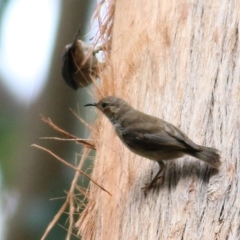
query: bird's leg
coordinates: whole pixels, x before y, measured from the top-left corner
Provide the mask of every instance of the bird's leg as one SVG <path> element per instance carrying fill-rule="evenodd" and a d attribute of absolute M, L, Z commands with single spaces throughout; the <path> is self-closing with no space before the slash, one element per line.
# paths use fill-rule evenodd
<path fill-rule="evenodd" d="M 158 179 L 161 179 L 161 184 L 163 183 L 164 179 L 165 168 L 165 164 L 161 161 L 158 162 L 159 166 L 159 170 L 153 179 L 149 184 L 146 185 L 148 186 L 141 188 L 145 191 L 143 192 L 146 192 L 155 186 L 156 183 Z"/>

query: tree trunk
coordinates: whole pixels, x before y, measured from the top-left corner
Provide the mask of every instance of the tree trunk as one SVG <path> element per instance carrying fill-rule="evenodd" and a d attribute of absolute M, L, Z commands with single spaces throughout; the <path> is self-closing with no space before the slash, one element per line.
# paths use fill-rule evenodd
<path fill-rule="evenodd" d="M 97 153 L 92 177 L 100 182 L 113 196 L 109 196 L 95 185 L 91 184 L 88 204 L 77 224 L 83 239 L 232 239 L 240 239 L 240 184 L 237 176 L 240 172 L 240 79 L 239 18 L 240 2 L 235 0 L 183 1 L 156 0 L 152 1 L 120 0 L 115 2 L 113 23 L 111 52 L 109 54 L 108 67 L 101 79 L 102 83 L 100 90 L 103 95 L 115 95 L 124 99 L 140 111 L 162 118 L 180 128 L 196 143 L 220 149 L 222 164 L 218 172 L 212 171 L 203 163 L 191 157 L 184 157 L 175 161 L 167 162 L 167 167 L 164 184 L 156 187 L 145 196 L 141 189 L 158 170 L 158 164 L 132 153 L 120 142 L 108 120 L 100 114 L 94 135 L 97 140 Z"/>

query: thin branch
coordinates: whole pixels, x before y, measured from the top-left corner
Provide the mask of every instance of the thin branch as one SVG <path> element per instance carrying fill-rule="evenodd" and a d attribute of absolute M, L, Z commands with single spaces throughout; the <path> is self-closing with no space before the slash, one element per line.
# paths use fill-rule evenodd
<path fill-rule="evenodd" d="M 90 197 L 89 196 L 87 192 L 85 190 L 84 192 L 84 188 L 83 190 L 80 186 L 76 185 L 75 187 L 80 193 L 81 194 L 86 198 Z"/>
<path fill-rule="evenodd" d="M 40 149 L 44 151 L 49 153 L 49 154 L 53 156 L 58 160 L 64 164 L 85 176 L 91 181 L 104 191 L 108 193 L 111 197 L 113 195 L 103 187 L 100 185 L 98 183 L 85 173 L 72 165 L 56 155 L 49 150 L 45 148 L 35 144 L 32 144 L 34 145 L 30 145 L 32 146 Z"/>
<path fill-rule="evenodd" d="M 94 128 L 81 118 L 75 111 L 70 108 L 70 111 L 76 116 L 79 121 L 83 123 L 86 127 L 92 131 L 94 131 Z"/>
<path fill-rule="evenodd" d="M 45 117 L 41 115 L 43 121 L 45 122 L 49 125 L 54 129 L 59 132 L 65 135 L 68 139 L 72 139 L 79 143 L 85 147 L 96 150 L 96 148 L 94 144 L 88 142 L 88 140 L 82 139 L 80 139 L 75 136 L 71 134 L 70 134 L 62 129 L 60 128 L 51 121 L 50 118 L 45 118 Z"/>
<path fill-rule="evenodd" d="M 92 139 L 83 139 L 79 138 L 75 139 L 64 138 L 52 137 L 40 137 L 40 139 L 48 139 L 60 141 L 95 141 Z"/>
<path fill-rule="evenodd" d="M 79 177 L 80 173 L 76 171 L 74 178 L 72 182 L 70 190 L 68 194 L 69 198 L 70 198 L 69 205 L 70 205 L 69 212 L 69 218 L 70 220 L 68 229 L 68 233 L 66 239 L 70 239 L 74 223 L 74 216 L 73 218 L 74 212 L 74 204 L 73 200 L 75 195 L 74 192 L 76 187 L 77 181 Z M 86 148 L 84 148 L 82 158 L 81 156 L 81 160 L 78 165 L 77 169 L 81 170 L 86 159 L 90 152 L 90 149 Z"/>
<path fill-rule="evenodd" d="M 42 236 L 41 240 L 44 240 L 48 234 L 57 222 L 60 217 L 65 210 L 68 204 L 70 205 L 69 210 L 70 208 L 69 215 L 70 221 L 68 229 L 68 234 L 66 238 L 66 239 L 70 239 L 70 237 L 73 233 L 72 234 L 73 223 L 74 225 L 73 219 L 74 209 L 74 205 L 72 201 L 75 195 L 74 194 L 74 190 L 76 187 L 76 183 L 78 178 L 80 174 L 77 170 L 73 181 L 74 182 L 72 182 L 70 190 L 67 194 L 67 199 L 66 197 L 60 197 L 50 200 L 61 199 L 66 198 L 66 200 L 63 205 L 53 219 L 49 224 L 47 228 L 44 233 L 43 238 Z M 84 162 L 90 151 L 90 149 L 86 148 L 84 149 L 84 153 L 80 162 L 78 166 L 78 169 L 81 169 Z M 86 193 L 82 190 L 81 193 L 85 196 L 83 197 L 87 197 Z"/>
<path fill-rule="evenodd" d="M 56 223 L 61 216 L 64 211 L 66 208 L 68 204 L 68 197 L 58 212 L 54 217 L 52 221 L 49 224 L 47 228 L 44 233 L 44 234 L 41 239 L 42 240 L 44 240 L 52 228 Z"/>

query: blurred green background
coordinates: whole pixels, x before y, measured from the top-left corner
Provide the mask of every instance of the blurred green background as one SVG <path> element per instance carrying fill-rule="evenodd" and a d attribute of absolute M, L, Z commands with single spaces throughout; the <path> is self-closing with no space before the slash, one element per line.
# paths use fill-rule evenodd
<path fill-rule="evenodd" d="M 71 112 L 70 108 L 79 112 L 84 119 L 88 118 L 83 106 L 91 97 L 88 92 L 88 88 L 75 91 L 69 88 L 64 82 L 61 76 L 61 57 L 64 46 L 71 42 L 80 23 L 82 27 L 82 35 L 84 40 L 88 41 L 93 35 L 86 35 L 90 29 L 90 19 L 96 6 L 96 1 L 76 0 L 4 0 L 0 1 L 0 143 L 0 186 L 1 190 L 0 201 L 0 239 L 17 240 L 32 240 L 40 239 L 47 226 L 59 209 L 64 201 L 63 199 L 51 200 L 49 199 L 66 196 L 64 192 L 68 190 L 75 172 L 65 166 L 46 153 L 30 146 L 34 143 L 46 147 L 69 162 L 74 164 L 77 157 L 77 153 L 81 153 L 81 147 L 73 142 L 67 142 L 39 139 L 40 137 L 53 136 L 62 137 L 40 119 L 40 114 L 50 118 L 56 124 L 60 127 L 79 137 L 87 136 L 87 130 Z M 56 225 L 47 237 L 48 240 L 54 239 L 64 239 L 67 233 L 61 226 Z M 59 224 L 66 227 L 67 214 L 60 219 Z M 77 239 L 73 235 L 71 239 Z"/>

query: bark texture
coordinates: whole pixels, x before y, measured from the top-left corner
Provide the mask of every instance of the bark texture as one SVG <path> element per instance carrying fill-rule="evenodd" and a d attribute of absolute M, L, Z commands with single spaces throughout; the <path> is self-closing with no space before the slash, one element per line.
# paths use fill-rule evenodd
<path fill-rule="evenodd" d="M 223 239 L 240 239 L 240 184 L 239 180 L 240 166 L 240 63 L 239 27 L 240 2 L 236 0 L 183 1 L 176 0 L 150 1 L 122 0 L 116 1 L 112 37 L 112 47 L 108 64 L 108 69 L 102 77 L 102 84 L 100 88 L 102 95 L 115 95 L 123 98 L 139 110 L 161 118 L 181 128 L 196 143 L 219 149 L 221 153 L 222 165 L 219 172 L 213 172 L 203 163 L 191 157 L 185 157 L 168 163 L 164 184 L 155 188 L 145 196 L 140 188 L 158 171 L 158 164 L 131 153 L 116 136 L 111 125 L 105 117 L 100 114 L 94 135 L 98 143 L 93 175 L 112 195 L 111 197 L 92 183 L 90 190 L 90 195 L 88 204 L 77 224 L 83 239 Z"/>

